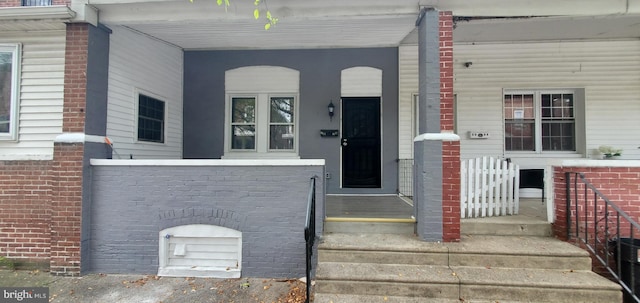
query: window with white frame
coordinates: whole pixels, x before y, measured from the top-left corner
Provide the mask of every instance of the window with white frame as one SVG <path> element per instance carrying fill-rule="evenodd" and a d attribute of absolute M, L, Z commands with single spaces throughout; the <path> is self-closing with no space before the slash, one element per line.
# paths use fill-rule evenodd
<path fill-rule="evenodd" d="M 576 125 L 576 92 L 571 90 L 535 90 L 533 91 L 505 91 L 503 100 L 504 108 L 505 151 L 552 152 L 575 152 L 577 144 Z"/>
<path fill-rule="evenodd" d="M 230 96 L 229 112 L 230 120 L 228 139 L 231 152 L 246 152 L 250 151 L 262 153 L 295 152 L 296 142 L 296 107 L 294 95 L 282 94 L 273 95 L 267 94 L 255 94 L 251 96 L 247 95 L 239 96 Z"/>
<path fill-rule="evenodd" d="M 13 140 L 17 138 L 19 95 L 19 67 L 20 45 L 16 44 L 12 45 L 6 45 L 0 44 L 0 139 Z"/>
<path fill-rule="evenodd" d="M 225 111 L 225 147 L 224 158 L 298 158 L 298 141 L 299 81 L 299 72 L 293 69 L 275 66 L 248 66 L 225 71 L 225 92 L 226 96 Z"/>
<path fill-rule="evenodd" d="M 138 93 L 138 120 L 137 135 L 138 141 L 152 142 L 159 143 L 164 143 L 165 138 L 165 134 L 164 130 L 165 126 L 165 102 L 153 97 L 146 95 L 142 93 Z"/>

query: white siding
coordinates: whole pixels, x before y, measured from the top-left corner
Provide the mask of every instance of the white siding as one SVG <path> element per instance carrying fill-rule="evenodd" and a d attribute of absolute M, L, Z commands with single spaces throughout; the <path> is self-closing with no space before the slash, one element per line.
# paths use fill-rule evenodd
<path fill-rule="evenodd" d="M 413 158 L 413 142 L 415 126 L 414 115 L 414 95 L 418 93 L 418 45 L 399 46 L 399 128 L 400 132 L 399 137 L 399 159 Z"/>
<path fill-rule="evenodd" d="M 586 41 L 492 44 L 454 44 L 454 92 L 457 96 L 457 130 L 461 137 L 461 154 L 463 159 L 485 156 L 505 157 L 503 145 L 502 89 L 527 89 L 570 88 L 585 89 L 585 121 L 587 158 L 601 145 L 610 145 L 624 149 L 623 159 L 640 159 L 640 74 L 640 40 L 626 41 Z M 408 139 L 412 130 L 404 120 L 409 118 L 412 104 L 410 94 L 417 91 L 417 47 L 400 47 L 400 120 L 401 158 L 410 147 Z M 535 155 L 509 156 L 524 167 L 544 167 L 544 161 L 540 161 L 540 157 L 579 157 L 583 155 L 547 155 Z M 468 139 L 468 131 L 482 131 L 490 133 L 490 139 Z M 464 62 L 473 62 L 468 68 L 464 66 Z M 415 71 L 410 70 L 415 65 Z"/>
<path fill-rule="evenodd" d="M 63 105 L 65 49 L 66 33 L 64 29 L 60 30 L 20 32 L 4 32 L 0 34 L 0 43 L 22 43 L 22 56 L 19 119 L 18 141 L 0 141 L 0 160 L 34 160 L 38 159 L 47 160 L 53 158 L 53 139 L 62 132 L 62 111 Z"/>
<path fill-rule="evenodd" d="M 114 158 L 127 158 L 131 155 L 138 159 L 161 158 L 182 158 L 183 92 L 183 51 L 179 48 L 134 32 L 122 27 L 114 26 L 110 38 L 108 107 L 107 128 L 107 135 L 114 144 Z M 137 142 L 137 105 L 136 92 L 140 91 L 165 102 L 165 143 Z"/>

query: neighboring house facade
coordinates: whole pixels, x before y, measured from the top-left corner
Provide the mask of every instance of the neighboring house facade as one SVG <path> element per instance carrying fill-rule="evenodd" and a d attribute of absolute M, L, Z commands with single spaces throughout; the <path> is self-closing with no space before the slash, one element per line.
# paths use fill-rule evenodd
<path fill-rule="evenodd" d="M 398 193 L 398 159 L 415 158 L 417 233 L 425 240 L 459 241 L 459 159 L 485 155 L 500 156 L 536 168 L 541 158 L 587 158 L 601 144 L 620 146 L 630 160 L 638 153 L 627 139 L 639 135 L 631 127 L 611 142 L 608 130 L 626 125 L 623 117 L 613 122 L 600 112 L 626 107 L 617 113 L 631 120 L 640 102 L 640 48 L 637 35 L 601 37 L 567 33 L 567 37 L 515 37 L 499 33 L 512 26 L 500 17 L 525 16 L 621 14 L 610 18 L 611 26 L 628 25 L 630 34 L 638 25 L 624 22 L 640 13 L 640 1 L 607 5 L 592 0 L 577 13 L 572 5 L 554 7 L 551 1 L 524 7 L 498 0 L 478 9 L 462 2 L 416 1 L 353 1 L 342 3 L 312 1 L 288 6 L 277 1 L 269 2 L 273 15 L 281 16 L 279 24 L 265 32 L 260 23 L 244 16 L 254 10 L 253 2 L 234 1 L 228 11 L 205 1 L 96 1 L 75 1 L 25 9 L 21 3 L 3 2 L 0 39 L 2 98 L 0 106 L 0 156 L 3 181 L 0 187 L 0 253 L 11 258 L 49 265 L 53 274 L 74 275 L 89 271 L 152 272 L 160 267 L 163 274 L 198 275 L 169 256 L 190 257 L 190 245 L 202 242 L 206 253 L 225 255 L 202 271 L 225 269 L 230 276 L 298 276 L 304 269 L 304 240 L 301 236 L 309 178 L 316 178 L 320 208 L 316 219 L 322 232 L 324 194 L 376 195 Z M 562 121 L 546 121 L 542 107 L 556 113 L 555 96 L 571 102 L 571 107 L 559 107 Z M 500 18 L 463 21 L 453 16 L 495 16 Z M 468 131 L 490 133 L 487 139 L 469 139 Z M 474 34 L 475 22 L 484 22 L 485 35 Z M 526 29 L 534 19 L 524 18 L 513 21 Z M 544 136 L 544 128 L 563 130 L 560 135 Z M 561 17 L 560 24 L 572 25 L 576 20 Z M 203 235 L 189 240 L 189 234 Z"/>

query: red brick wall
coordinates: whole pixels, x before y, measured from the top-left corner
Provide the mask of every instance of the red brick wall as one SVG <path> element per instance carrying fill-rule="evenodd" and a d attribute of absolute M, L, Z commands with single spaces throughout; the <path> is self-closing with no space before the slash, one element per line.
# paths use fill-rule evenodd
<path fill-rule="evenodd" d="M 554 192 L 555 212 L 556 218 L 553 226 L 555 235 L 560 238 L 566 240 L 567 223 L 566 216 L 566 195 L 565 172 L 580 172 L 585 174 L 586 180 L 592 184 L 612 202 L 626 212 L 637 221 L 640 219 L 640 167 L 554 167 Z M 604 210 L 604 205 L 601 201 L 598 211 L 594 213 L 593 192 L 588 192 L 589 202 L 586 208 L 587 214 L 587 218 L 593 218 L 594 214 L 601 216 Z M 579 205 L 578 212 L 584 215 L 585 206 Z M 583 201 L 583 190 L 579 190 L 579 200 Z M 575 212 L 575 203 L 572 202 L 572 211 Z M 623 233 L 628 233 L 628 228 L 623 228 Z M 573 193 L 571 199 L 575 200 Z M 636 236 L 640 236 L 639 232 Z"/>
<path fill-rule="evenodd" d="M 556 218 L 553 227 L 554 235 L 563 240 L 569 240 L 567 236 L 567 213 L 566 172 L 583 173 L 586 180 L 590 183 L 611 202 L 624 211 L 637 223 L 640 218 L 640 167 L 554 167 L 553 171 L 554 177 L 554 190 L 555 214 Z M 576 240 L 575 231 L 579 230 L 581 238 L 586 238 L 592 247 L 597 246 L 598 255 L 604 258 L 607 248 L 604 244 L 618 237 L 629 237 L 631 224 L 622 218 L 618 226 L 614 208 L 605 206 L 605 201 L 599 198 L 596 205 L 593 190 L 587 188 L 585 200 L 585 186 L 580 182 L 575 185 L 576 176 L 572 173 L 570 177 L 571 199 L 570 210 L 571 214 L 571 241 L 581 247 L 587 249 L 583 243 Z M 604 267 L 596 258 L 592 258 L 592 265 L 594 271 L 604 275 L 609 275 Z M 640 230 L 633 228 L 634 238 L 640 238 Z M 580 219 L 576 228 L 576 215 Z M 594 245 L 596 238 L 600 244 Z M 605 217 L 606 212 L 609 216 Z"/>
<path fill-rule="evenodd" d="M 54 148 L 54 160 L 52 166 L 54 191 L 52 196 L 51 209 L 51 273 L 59 275 L 80 275 L 80 258 L 82 195 L 82 182 L 84 145 L 80 143 L 55 143 Z M 63 133 L 74 132 L 84 133 L 86 101 L 86 78 L 88 47 L 88 24 L 67 24 L 66 53 L 63 122 Z"/>
<path fill-rule="evenodd" d="M 443 146 L 443 239 L 445 242 L 460 241 L 460 146 L 459 142 L 450 142 L 444 141 Z M 440 57 L 440 108 L 441 130 L 446 131 L 454 131 L 454 108 L 453 85 L 453 21 L 451 12 L 440 12 L 440 35 L 439 39 Z"/>
<path fill-rule="evenodd" d="M 19 264 L 23 262 L 48 264 L 48 259 L 50 255 L 50 197 L 52 189 L 52 178 L 50 170 L 51 161 L 0 161 L 0 210 L 0 255 L 16 260 Z"/>
<path fill-rule="evenodd" d="M 0 7 L 14 7 L 21 6 L 21 1 L 19 0 L 0 0 Z"/>

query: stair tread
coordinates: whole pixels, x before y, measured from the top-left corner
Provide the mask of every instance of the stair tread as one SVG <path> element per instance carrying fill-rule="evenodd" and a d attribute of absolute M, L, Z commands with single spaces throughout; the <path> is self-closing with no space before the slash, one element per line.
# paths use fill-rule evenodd
<path fill-rule="evenodd" d="M 493 285 L 523 287 L 536 287 L 568 289 L 569 288 L 580 289 L 620 290 L 620 286 L 601 276 L 591 271 L 558 270 L 548 269 L 512 268 L 494 268 L 472 267 L 451 267 L 459 278 L 462 285 L 474 284 L 475 285 Z"/>
<path fill-rule="evenodd" d="M 448 253 L 493 254 L 515 255 L 589 257 L 587 252 L 568 243 L 549 237 L 496 236 L 463 236 L 461 242 L 455 243 L 438 243 L 422 241 L 415 236 L 391 234 L 336 234 L 326 234 L 319 246 L 319 250 L 351 250 L 374 251 L 417 252 Z"/>
<path fill-rule="evenodd" d="M 425 302 L 434 303 L 458 303 L 462 302 L 467 303 L 495 303 L 498 301 L 492 300 L 467 300 L 461 301 L 460 299 L 444 298 L 428 298 L 428 301 L 425 301 L 425 298 L 417 297 L 389 296 L 365 295 L 339 294 L 333 294 L 319 293 L 315 295 L 314 303 L 421 303 Z M 510 301 L 500 300 L 499 303 L 524 303 L 517 301 Z"/>
<path fill-rule="evenodd" d="M 454 267 L 426 265 L 383 264 L 363 263 L 326 262 L 321 262 L 318 267 L 316 278 L 320 282 L 324 280 L 334 280 L 378 282 L 418 283 L 476 285 L 496 285 L 518 287 L 533 287 L 587 289 L 620 290 L 620 286 L 590 271 L 557 270 L 551 269 L 503 268 L 466 267 Z"/>
<path fill-rule="evenodd" d="M 447 266 L 423 265 L 385 264 L 363 263 L 323 262 L 318 265 L 316 276 L 317 281 L 326 280 L 372 281 L 415 283 L 422 283 L 427 282 L 435 284 L 457 284 L 458 280 Z"/>
<path fill-rule="evenodd" d="M 314 303 L 421 303 L 425 302 L 425 298 L 410 297 L 392 296 L 359 295 L 335 294 L 330 294 L 320 293 L 315 295 Z M 434 303 L 449 303 L 460 302 L 460 299 L 434 298 L 429 298 L 427 302 Z M 492 301 L 465 301 L 472 303 L 479 303 L 490 302 Z"/>

